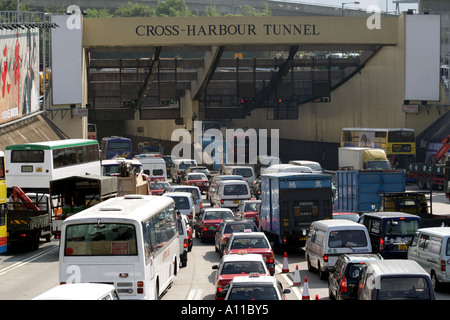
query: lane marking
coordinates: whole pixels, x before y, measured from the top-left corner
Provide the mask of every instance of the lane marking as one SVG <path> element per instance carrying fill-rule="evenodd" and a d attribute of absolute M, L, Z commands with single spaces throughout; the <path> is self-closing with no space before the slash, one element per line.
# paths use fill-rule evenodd
<path fill-rule="evenodd" d="M 188 297 L 187 295 L 187 300 L 201 300 L 202 295 L 203 291 L 202 289 L 191 289 L 189 292 Z"/>
<path fill-rule="evenodd" d="M 47 248 L 41 252 L 26 259 L 22 261 L 13 264 L 1 270 L 0 271 L 0 276 L 1 276 L 7 273 L 23 266 L 46 255 L 52 252 L 60 246 L 54 246 Z"/>
<path fill-rule="evenodd" d="M 277 260 L 275 260 L 276 264 L 275 268 L 278 273 L 282 275 L 282 276 L 288 284 L 290 288 L 294 293 L 296 296 L 298 300 L 302 300 L 302 294 L 301 290 L 297 286 L 293 286 L 293 283 L 290 278 L 289 278 L 287 273 L 282 273 L 282 265 L 284 265 Z"/>

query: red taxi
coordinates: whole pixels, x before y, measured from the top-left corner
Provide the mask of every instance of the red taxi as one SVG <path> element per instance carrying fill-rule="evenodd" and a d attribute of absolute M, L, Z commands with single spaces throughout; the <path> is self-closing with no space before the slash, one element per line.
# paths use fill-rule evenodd
<path fill-rule="evenodd" d="M 202 242 L 207 239 L 214 239 L 215 234 L 220 224 L 224 220 L 234 220 L 234 215 L 231 209 L 225 208 L 209 208 L 203 210 L 200 215 L 196 222 L 195 226 L 195 230 L 197 238 L 200 238 Z"/>
<path fill-rule="evenodd" d="M 196 173 L 188 173 L 181 182 L 182 186 L 183 185 L 197 186 L 200 190 L 202 192 L 206 192 L 208 189 L 209 183 L 208 179 L 204 173 L 194 172 Z"/>
<path fill-rule="evenodd" d="M 170 187 L 170 185 L 168 182 L 164 181 L 152 180 L 154 181 L 149 181 L 151 193 L 153 195 L 162 195 L 166 190 L 166 189 Z"/>
<path fill-rule="evenodd" d="M 247 276 L 252 275 L 265 276 L 269 276 L 270 274 L 263 257 L 258 254 L 235 254 L 223 256 L 219 265 L 215 265 L 211 268 L 216 270 L 215 283 L 216 288 L 215 299 L 218 300 L 224 300 L 227 293 L 228 286 L 235 276 Z"/>
<path fill-rule="evenodd" d="M 273 251 L 267 238 L 263 232 L 238 232 L 231 235 L 227 244 L 223 252 L 224 255 L 229 254 L 241 254 L 243 253 L 260 254 L 265 258 L 265 261 L 271 275 L 274 275 L 275 271 L 275 259 Z"/>
<path fill-rule="evenodd" d="M 222 257 L 224 247 L 225 247 L 228 240 L 231 234 L 235 232 L 255 232 L 259 231 L 256 225 L 253 221 L 249 220 L 234 221 L 230 220 L 224 220 L 220 225 L 215 235 L 215 251 L 219 253 Z"/>
<path fill-rule="evenodd" d="M 259 226 L 259 219 L 261 204 L 261 200 L 251 199 L 249 200 L 241 201 L 236 212 L 236 214 L 241 216 L 243 220 L 244 219 L 250 219 L 254 221 L 257 226 Z"/>

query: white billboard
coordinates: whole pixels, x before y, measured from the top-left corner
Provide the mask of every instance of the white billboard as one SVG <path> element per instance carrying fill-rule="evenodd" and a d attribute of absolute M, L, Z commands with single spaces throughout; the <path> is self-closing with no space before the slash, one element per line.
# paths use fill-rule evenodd
<path fill-rule="evenodd" d="M 82 46 L 81 15 L 78 11 L 70 15 L 52 15 L 52 22 L 56 23 L 59 27 L 52 30 L 52 85 L 53 105 L 68 104 L 78 104 L 82 103 Z"/>
<path fill-rule="evenodd" d="M 406 15 L 405 76 L 405 100 L 439 101 L 440 99 L 440 15 Z"/>

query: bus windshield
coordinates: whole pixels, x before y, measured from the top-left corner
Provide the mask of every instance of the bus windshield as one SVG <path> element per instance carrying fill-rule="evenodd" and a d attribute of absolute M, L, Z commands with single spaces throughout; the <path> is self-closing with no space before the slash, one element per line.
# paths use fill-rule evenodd
<path fill-rule="evenodd" d="M 137 255 L 136 231 L 134 226 L 130 224 L 112 223 L 91 223 L 87 224 L 81 224 L 69 225 L 66 231 L 65 252 L 65 256 L 94 256 Z"/>

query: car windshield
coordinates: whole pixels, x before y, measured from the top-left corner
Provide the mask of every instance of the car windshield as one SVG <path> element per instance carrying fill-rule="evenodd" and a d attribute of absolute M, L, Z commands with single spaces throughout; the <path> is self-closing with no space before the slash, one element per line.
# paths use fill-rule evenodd
<path fill-rule="evenodd" d="M 172 197 L 175 203 L 175 207 L 178 209 L 190 209 L 189 201 L 188 198 L 184 197 Z"/>
<path fill-rule="evenodd" d="M 230 211 L 207 211 L 205 214 L 204 220 L 214 220 L 223 219 L 221 220 L 230 219 L 234 219 L 234 216 L 232 212 Z"/>
<path fill-rule="evenodd" d="M 273 286 L 253 285 L 246 286 L 232 287 L 227 300 L 279 300 L 276 290 Z"/>
<path fill-rule="evenodd" d="M 188 180 L 205 180 L 207 179 L 205 175 L 203 174 L 189 174 L 188 176 Z"/>
<path fill-rule="evenodd" d="M 251 177 L 252 175 L 252 170 L 248 168 L 236 168 L 233 173 L 236 175 L 239 175 L 245 178 L 246 177 Z"/>
<path fill-rule="evenodd" d="M 385 235 L 390 236 L 411 236 L 419 227 L 419 223 L 417 219 L 401 219 L 396 218 L 398 219 L 390 219 L 386 221 Z"/>
<path fill-rule="evenodd" d="M 268 243 L 265 238 L 261 237 L 252 237 L 248 238 L 240 238 L 234 239 L 234 240 L 231 245 L 230 249 L 245 249 L 249 248 L 260 249 L 268 249 L 270 248 Z"/>
<path fill-rule="evenodd" d="M 243 184 L 237 184 L 233 185 L 225 185 L 224 190 L 224 195 L 246 195 L 248 192 L 247 186 Z"/>
<path fill-rule="evenodd" d="M 226 225 L 224 229 L 224 233 L 244 232 L 245 230 L 258 231 L 256 230 L 256 226 L 253 222 L 251 223 L 229 223 Z"/>
<path fill-rule="evenodd" d="M 265 274 L 266 270 L 263 263 L 260 261 L 232 261 L 230 262 L 225 262 L 221 270 L 221 275 L 234 274 L 247 274 L 254 273 Z"/>
<path fill-rule="evenodd" d="M 258 212 L 260 211 L 261 203 L 246 203 L 244 208 L 244 212 L 255 211 L 253 212 Z"/>
<path fill-rule="evenodd" d="M 171 184 L 162 182 L 160 183 L 155 183 L 155 182 L 150 185 L 152 191 L 153 190 L 159 190 L 167 188 L 170 186 L 170 185 Z"/>
<path fill-rule="evenodd" d="M 420 300 L 424 299 L 426 300 L 430 299 L 430 289 L 428 283 L 424 277 L 385 277 L 381 279 L 381 288 L 378 293 L 378 300 L 391 300 L 416 299 Z"/>
<path fill-rule="evenodd" d="M 367 240 L 365 232 L 362 230 L 339 230 L 330 232 L 328 244 L 330 248 L 355 247 L 367 247 Z"/>

